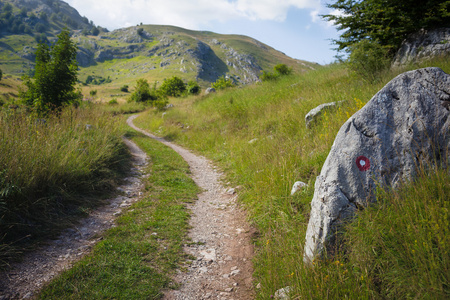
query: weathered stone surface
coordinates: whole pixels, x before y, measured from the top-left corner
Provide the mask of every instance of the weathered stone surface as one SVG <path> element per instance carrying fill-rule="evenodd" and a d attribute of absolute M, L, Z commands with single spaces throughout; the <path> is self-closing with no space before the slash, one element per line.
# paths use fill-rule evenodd
<path fill-rule="evenodd" d="M 300 181 L 296 181 L 298 182 L 295 182 L 291 190 L 291 195 L 293 195 L 297 192 L 303 188 L 309 186 L 305 183 Z"/>
<path fill-rule="evenodd" d="M 308 112 L 305 117 L 305 123 L 307 128 L 310 128 L 311 126 L 319 116 L 323 114 L 323 112 L 327 111 L 328 110 L 333 109 L 340 104 L 344 102 L 345 101 L 338 101 L 340 102 L 335 102 L 325 103 L 318 106 Z"/>
<path fill-rule="evenodd" d="M 215 93 L 217 91 L 213 88 L 208 88 L 205 90 L 205 94 Z"/>
<path fill-rule="evenodd" d="M 418 32 L 411 35 L 404 41 L 393 60 L 393 67 L 397 67 L 412 62 L 427 59 L 437 56 L 448 55 L 450 54 L 450 28 L 439 28 L 441 29 L 427 30 L 422 29 Z"/>
<path fill-rule="evenodd" d="M 450 164 L 450 111 L 450 76 L 438 68 L 427 68 L 404 73 L 396 77 L 381 90 L 359 111 L 352 116 L 340 129 L 315 185 L 315 192 L 311 204 L 312 209 L 306 236 L 304 258 L 305 262 L 311 261 L 325 249 L 332 250 L 336 230 L 343 221 L 353 216 L 356 211 L 365 207 L 375 200 L 375 189 L 378 183 L 394 187 L 403 180 L 414 179 L 417 165 L 437 159 L 438 163 L 445 165 Z"/>

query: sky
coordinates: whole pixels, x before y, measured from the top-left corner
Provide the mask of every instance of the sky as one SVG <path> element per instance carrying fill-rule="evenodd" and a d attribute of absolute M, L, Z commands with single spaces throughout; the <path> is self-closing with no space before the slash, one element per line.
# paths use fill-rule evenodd
<path fill-rule="evenodd" d="M 294 58 L 322 64 L 326 64 L 336 61 L 334 57 L 337 53 L 331 40 L 339 38 L 339 33 L 333 25 L 322 19 L 320 15 L 334 13 L 326 6 L 327 0 L 65 0 L 81 14 L 98 25 L 111 31 L 120 28 L 134 26 L 138 24 L 171 25 L 182 27 L 187 29 L 211 31 L 222 34 L 238 34 L 252 37 Z"/>

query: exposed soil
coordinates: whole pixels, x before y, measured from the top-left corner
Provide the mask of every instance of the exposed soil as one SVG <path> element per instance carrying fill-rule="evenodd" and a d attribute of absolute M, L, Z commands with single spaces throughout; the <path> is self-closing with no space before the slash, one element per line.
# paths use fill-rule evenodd
<path fill-rule="evenodd" d="M 189 235 L 193 242 L 185 246 L 185 251 L 196 258 L 187 264 L 185 272 L 179 272 L 175 280 L 181 284 L 180 289 L 166 292 L 165 299 L 197 300 L 202 299 L 253 299 L 252 275 L 253 271 L 252 265 L 253 247 L 251 240 L 253 231 L 246 221 L 246 214 L 236 203 L 237 195 L 235 189 L 225 189 L 220 182 L 222 174 L 213 167 L 207 159 L 196 155 L 181 147 L 140 129 L 133 124 L 133 119 L 137 116 L 132 116 L 127 121 L 128 125 L 144 134 L 161 142 L 170 147 L 184 158 L 189 163 L 194 182 L 205 191 L 198 195 L 199 199 L 193 204 L 188 206 L 191 212 L 190 224 L 192 228 Z"/>
<path fill-rule="evenodd" d="M 134 126 L 133 119 L 137 116 L 132 116 L 126 121 L 130 126 L 146 135 L 159 141 L 170 147 L 182 156 L 188 162 L 194 182 L 205 191 L 198 195 L 199 199 L 195 203 L 188 206 L 191 212 L 190 224 L 192 228 L 189 233 L 192 243 L 185 245 L 185 251 L 193 256 L 194 260 L 187 262 L 183 272 L 179 271 L 175 279 L 180 285 L 179 290 L 166 290 L 165 299 L 254 299 L 252 276 L 253 270 L 252 266 L 253 248 L 251 240 L 253 231 L 246 221 L 246 214 L 236 203 L 237 195 L 235 189 L 225 189 L 220 182 L 222 174 L 204 158 L 193 154 L 185 149 L 148 133 Z M 64 231 L 58 239 L 49 241 L 34 252 L 27 254 L 21 263 L 14 264 L 8 271 L 0 274 L 0 300 L 9 299 L 31 299 L 42 286 L 89 252 L 94 244 L 101 240 L 101 233 L 107 229 L 113 227 L 115 218 L 121 211 L 139 199 L 141 188 L 141 169 L 146 163 L 146 154 L 130 141 L 125 140 L 134 157 L 134 166 L 131 177 L 126 178 L 126 183 L 118 188 L 121 195 L 110 200 L 108 204 L 93 212 L 75 227 Z"/>

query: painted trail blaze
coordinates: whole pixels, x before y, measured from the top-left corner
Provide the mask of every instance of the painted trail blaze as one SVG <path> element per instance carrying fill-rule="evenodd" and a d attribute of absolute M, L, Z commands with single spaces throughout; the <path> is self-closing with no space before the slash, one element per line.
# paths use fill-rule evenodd
<path fill-rule="evenodd" d="M 363 156 L 358 156 L 356 160 L 356 164 L 359 170 L 362 171 L 367 171 L 370 167 L 370 161 L 367 157 Z"/>

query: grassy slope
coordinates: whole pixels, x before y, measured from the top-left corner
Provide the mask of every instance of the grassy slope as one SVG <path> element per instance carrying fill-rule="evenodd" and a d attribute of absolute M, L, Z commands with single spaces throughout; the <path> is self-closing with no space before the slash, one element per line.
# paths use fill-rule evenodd
<path fill-rule="evenodd" d="M 305 269 L 302 262 L 303 244 L 308 218 L 309 206 L 314 190 L 314 181 L 319 172 L 340 127 L 351 115 L 359 109 L 396 74 L 385 74 L 380 82 L 365 82 L 349 73 L 342 65 L 332 65 L 326 68 L 298 76 L 287 77 L 277 82 L 270 82 L 241 89 L 234 89 L 200 98 L 174 99 L 175 109 L 170 110 L 162 117 L 161 113 L 148 112 L 135 121 L 137 125 L 153 131 L 210 157 L 224 168 L 232 181 L 245 187 L 240 199 L 249 209 L 252 223 L 259 229 L 261 235 L 257 242 L 257 254 L 255 260 L 255 273 L 256 283 L 262 283 L 258 298 L 267 300 L 276 290 L 291 285 L 294 295 L 303 298 L 331 299 L 344 298 L 401 298 L 408 297 L 431 298 L 449 296 L 449 244 L 444 244 L 442 235 L 435 239 L 436 228 L 445 228 L 444 233 L 448 233 L 449 189 L 447 172 L 437 173 L 435 180 L 430 180 L 429 191 L 416 187 L 417 192 L 423 192 L 419 199 L 429 194 L 426 211 L 420 217 L 406 215 L 405 211 L 413 211 L 418 202 L 410 201 L 407 209 L 389 216 L 389 210 L 361 216 L 363 222 L 374 225 L 371 230 L 366 230 L 364 240 L 360 229 L 348 230 L 355 233 L 348 237 L 356 247 L 349 249 L 349 255 L 340 254 L 337 260 L 323 262 L 312 271 Z M 304 116 L 312 108 L 322 103 L 347 100 L 344 105 L 332 112 L 327 112 L 313 129 L 305 130 Z M 395 219 L 412 226 L 417 223 L 426 224 L 416 231 L 411 230 L 407 239 L 387 234 L 386 230 L 402 232 L 402 224 L 388 229 L 381 225 Z M 418 240 L 421 257 L 403 255 L 404 248 L 411 249 L 411 236 L 424 236 Z M 372 245 L 379 255 L 370 256 L 367 260 L 358 260 L 358 251 L 367 252 L 366 241 L 371 239 L 380 242 Z M 291 185 L 299 179 L 310 184 L 303 192 L 290 197 Z M 447 60 L 432 63 L 450 74 L 450 64 Z M 402 202 L 415 198 L 406 194 L 398 198 L 397 202 Z M 403 245 L 397 248 L 391 248 L 396 244 Z M 427 275 L 422 276 L 424 269 Z"/>
<path fill-rule="evenodd" d="M 37 119 L 32 113 L 26 113 L 20 109 L 15 110 L 5 107 L 0 110 L 0 229 L 0 269 L 10 258 L 14 258 L 42 236 L 48 237 L 55 234 L 61 227 L 71 225 L 74 216 L 82 215 L 100 203 L 102 199 L 117 182 L 129 159 L 128 153 L 120 138 L 121 133 L 117 125 L 117 119 L 91 106 L 77 109 L 69 108 L 65 109 L 58 115 L 50 115 L 43 119 Z"/>
<path fill-rule="evenodd" d="M 147 172 L 150 176 L 144 179 L 145 191 L 141 200 L 133 205 L 118 218 L 116 227 L 109 230 L 101 242 L 96 245 L 92 253 L 74 266 L 71 270 L 61 275 L 43 290 L 39 297 L 41 299 L 159 299 L 162 295 L 162 290 L 175 287 L 170 277 L 179 266 L 185 256 L 182 252 L 182 245 L 187 242 L 186 237 L 189 215 L 184 203 L 194 201 L 198 192 L 198 188 L 189 176 L 189 168 L 186 162 L 176 153 L 160 143 L 140 134 L 129 131 L 128 136 L 151 157 Z"/>

